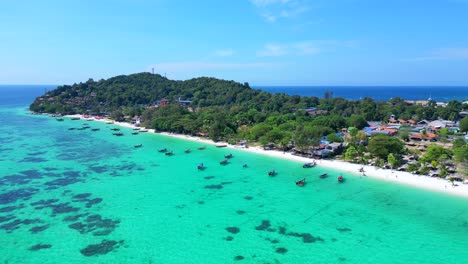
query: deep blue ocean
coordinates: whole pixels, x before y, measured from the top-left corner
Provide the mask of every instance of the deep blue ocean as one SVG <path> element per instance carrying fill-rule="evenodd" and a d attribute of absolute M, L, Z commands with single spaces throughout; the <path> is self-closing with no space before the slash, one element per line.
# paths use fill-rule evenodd
<path fill-rule="evenodd" d="M 29 106 L 34 100 L 37 97 L 44 94 L 45 92 L 53 89 L 57 87 L 57 85 L 0 85 L 0 105 L 5 106 Z"/>
<path fill-rule="evenodd" d="M 325 91 L 329 91 L 333 92 L 333 97 L 341 97 L 350 100 L 358 100 L 366 97 L 370 97 L 377 101 L 386 101 L 395 97 L 400 97 L 406 100 L 426 100 L 430 98 L 433 100 L 446 102 L 453 100 L 463 101 L 468 100 L 468 86 L 464 87 L 460 86 L 449 86 L 445 87 L 441 86 L 330 86 L 326 87 L 314 86 L 256 86 L 252 88 L 274 93 L 285 93 L 290 95 L 311 96 L 315 96 L 320 98 L 324 97 Z"/>
<path fill-rule="evenodd" d="M 313 86 L 255 86 L 252 88 L 262 90 L 273 93 L 284 93 L 289 95 L 312 96 L 323 98 L 326 90 L 333 92 L 333 97 L 341 97 L 350 100 L 358 100 L 366 97 L 370 97 L 377 101 L 386 101 L 395 97 L 400 97 L 406 100 L 426 100 L 430 98 L 437 101 L 447 102 L 451 100 L 465 101 L 468 100 L 468 86 L 449 86 L 445 87 L 441 86 L 331 86 L 327 87 Z M 54 89 L 58 85 L 0 85 L 0 98 L 3 104 L 31 103 L 36 97 L 42 95 L 45 91 Z"/>

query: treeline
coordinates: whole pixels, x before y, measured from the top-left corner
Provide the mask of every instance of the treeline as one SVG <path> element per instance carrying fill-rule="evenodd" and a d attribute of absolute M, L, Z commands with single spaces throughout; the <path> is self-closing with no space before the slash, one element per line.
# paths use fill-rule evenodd
<path fill-rule="evenodd" d="M 126 76 L 118 76 L 97 82 L 91 79 L 84 83 L 60 86 L 35 100 L 30 107 L 31 111 L 40 112 L 70 114 L 98 114 L 107 113 L 119 120 L 140 114 L 146 126 L 162 131 L 174 132 L 190 134 L 205 133 L 215 140 L 226 139 L 248 139 L 284 145 L 294 137 L 298 139 L 305 136 L 312 138 L 311 143 L 317 143 L 317 138 L 330 135 L 350 126 L 360 129 L 367 125 L 367 121 L 387 121 L 391 114 L 403 119 L 426 120 L 442 119 L 457 120 L 459 112 L 465 109 L 460 101 L 450 101 L 446 107 L 436 107 L 435 101 L 430 101 L 428 106 L 407 104 L 402 98 L 396 97 L 387 102 L 375 101 L 370 98 L 352 101 L 341 98 L 292 96 L 285 94 L 274 94 L 250 88 L 249 84 L 203 77 L 184 81 L 173 81 L 157 74 L 139 73 Z M 154 108 L 148 108 L 162 99 L 169 99 L 169 105 Z M 192 101 L 189 107 L 178 105 L 175 100 L 179 98 Z M 321 110 L 317 115 L 307 113 L 310 108 Z"/>
<path fill-rule="evenodd" d="M 77 113 L 109 113 L 117 110 L 136 111 L 141 113 L 145 107 L 151 105 L 164 98 L 174 101 L 179 98 L 193 101 L 191 108 L 196 109 L 215 106 L 220 106 L 229 111 L 233 108 L 243 111 L 255 110 L 266 115 L 273 113 L 286 114 L 291 113 L 293 109 L 304 109 L 312 107 L 327 111 L 332 115 L 339 115 L 345 118 L 349 118 L 353 115 L 360 115 L 366 120 L 380 121 L 387 120 L 392 113 L 399 118 L 420 120 L 425 119 L 431 120 L 439 118 L 453 120 L 458 119 L 458 112 L 464 109 L 460 101 L 450 101 L 447 107 L 436 107 L 435 101 L 430 101 L 427 107 L 419 105 L 407 105 L 403 99 L 396 97 L 387 102 L 377 102 L 370 98 L 354 101 L 349 101 L 342 98 L 327 98 L 292 96 L 284 94 L 274 94 L 250 88 L 249 84 L 203 77 L 182 81 L 176 81 L 170 80 L 157 74 L 143 73 L 137 74 L 117 76 L 106 80 L 95 81 L 91 79 L 86 82 L 77 84 L 60 86 L 38 98 L 31 104 L 30 110 L 38 112 L 76 114 Z"/>
<path fill-rule="evenodd" d="M 378 101 L 369 98 L 353 101 L 331 97 L 329 92 L 323 98 L 298 96 L 283 94 L 274 94 L 250 88 L 249 84 L 203 77 L 184 81 L 173 81 L 156 74 L 141 73 L 125 76 L 118 76 L 105 80 L 95 81 L 91 79 L 84 83 L 61 86 L 39 97 L 31 104 L 30 109 L 37 112 L 68 114 L 109 114 L 116 120 L 126 120 L 139 115 L 145 127 L 163 131 L 195 135 L 200 134 L 206 135 L 215 141 L 222 140 L 233 142 L 240 140 L 256 141 L 264 145 L 271 143 L 284 150 L 294 147 L 298 150 L 305 151 L 318 144 L 324 137 L 331 142 L 342 142 L 344 139 L 336 134 L 343 128 L 355 127 L 349 131 L 347 140 L 350 147 L 344 152 L 344 158 L 353 162 L 367 163 L 368 159 L 377 157 L 379 161 L 397 164 L 405 150 L 401 140 L 395 137 L 377 136 L 369 139 L 361 129 L 368 125 L 368 121 L 387 121 L 392 114 L 401 119 L 425 120 L 446 119 L 455 121 L 460 119 L 459 112 L 464 111 L 466 106 L 457 100 L 450 101 L 446 107 L 437 107 L 436 102 L 431 101 L 425 106 L 406 103 L 402 98 L 396 97 L 386 102 Z M 460 142 L 453 151 L 445 153 L 440 159 L 457 156 L 465 167 L 468 160 L 467 145 Z M 468 118 L 464 118 L 459 124 L 462 131 L 468 131 Z M 188 106 L 182 106 L 175 101 L 179 98 L 193 102 Z M 162 106 L 150 107 L 162 99 L 168 99 L 169 103 Z M 403 139 L 407 138 L 407 133 L 400 133 Z"/>

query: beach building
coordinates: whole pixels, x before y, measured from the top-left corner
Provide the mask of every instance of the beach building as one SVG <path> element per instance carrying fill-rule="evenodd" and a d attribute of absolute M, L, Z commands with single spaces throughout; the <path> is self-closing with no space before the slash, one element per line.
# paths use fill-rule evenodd
<path fill-rule="evenodd" d="M 428 141 L 433 142 L 437 140 L 437 135 L 433 133 L 429 132 L 425 132 L 427 133 L 415 133 L 410 135 L 409 137 L 411 140 L 420 141 Z"/>
<path fill-rule="evenodd" d="M 441 128 L 445 128 L 447 126 L 446 123 L 441 120 L 434 120 L 436 121 L 432 121 L 427 124 L 428 127 L 432 129 L 431 130 L 435 131 L 436 130 L 440 130 Z"/>
<path fill-rule="evenodd" d="M 170 102 L 169 101 L 168 99 L 163 99 L 159 101 L 158 104 L 160 106 L 166 105 Z"/>
<path fill-rule="evenodd" d="M 398 123 L 402 125 L 406 125 L 408 122 L 406 120 L 399 118 L 398 121 Z"/>
<path fill-rule="evenodd" d="M 427 106 L 429 105 L 429 101 L 427 100 L 419 100 L 415 101 L 415 104 L 418 105 Z"/>
<path fill-rule="evenodd" d="M 188 100 L 183 100 L 179 97 L 176 101 L 178 103 L 183 106 L 188 106 L 192 104 L 192 101 Z"/>

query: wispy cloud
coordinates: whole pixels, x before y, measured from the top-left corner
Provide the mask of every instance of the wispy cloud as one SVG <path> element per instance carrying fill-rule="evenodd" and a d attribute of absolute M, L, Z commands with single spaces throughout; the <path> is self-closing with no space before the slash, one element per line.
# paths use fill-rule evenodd
<path fill-rule="evenodd" d="M 147 69 L 155 68 L 159 71 L 192 71 L 205 70 L 228 69 L 244 69 L 265 68 L 274 67 L 278 64 L 271 63 L 257 62 L 234 63 L 226 62 L 227 63 L 208 62 L 169 62 L 165 63 L 162 63 L 151 65 Z"/>
<path fill-rule="evenodd" d="M 314 55 L 326 52 L 331 52 L 339 48 L 350 48 L 358 46 L 358 41 L 352 40 L 345 41 L 331 40 L 313 40 L 311 41 L 306 41 L 280 44 L 276 43 L 275 44 L 271 43 L 265 45 L 262 49 L 257 52 L 257 56 L 262 57 L 274 56 L 295 55 Z"/>
<path fill-rule="evenodd" d="M 266 44 L 263 49 L 257 52 L 257 55 L 262 57 L 281 56 L 288 54 L 290 51 L 290 47 L 287 45 L 270 44 Z"/>
<path fill-rule="evenodd" d="M 301 43 L 297 43 L 292 45 L 292 46 L 295 50 L 296 53 L 300 55 L 312 55 L 319 54 L 321 51 L 317 44 L 315 44 L 307 42 L 303 42 Z"/>
<path fill-rule="evenodd" d="M 273 23 L 280 19 L 285 18 L 291 18 L 296 17 L 308 10 L 308 7 L 305 0 L 250 0 L 250 2 L 258 8 L 261 16 L 263 17 L 265 21 Z"/>
<path fill-rule="evenodd" d="M 222 50 L 218 50 L 214 51 L 214 55 L 220 57 L 228 57 L 233 55 L 234 54 L 234 50 L 230 49 L 220 49 Z"/>
<path fill-rule="evenodd" d="M 468 60 L 468 48 L 443 48 L 432 51 L 428 54 L 430 55 L 424 56 L 411 58 L 407 58 L 401 60 L 403 61 L 426 61 L 447 60 Z"/>
<path fill-rule="evenodd" d="M 292 1 L 290 0 L 250 0 L 250 2 L 259 7 L 264 7 L 273 4 L 284 4 Z"/>

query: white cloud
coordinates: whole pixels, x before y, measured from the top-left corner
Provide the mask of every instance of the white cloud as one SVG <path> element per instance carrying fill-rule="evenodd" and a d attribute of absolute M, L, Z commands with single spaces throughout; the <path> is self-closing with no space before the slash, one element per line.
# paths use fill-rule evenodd
<path fill-rule="evenodd" d="M 439 57 L 443 57 L 449 59 L 468 59 L 468 48 L 444 48 L 436 50 L 434 54 L 438 55 Z"/>
<path fill-rule="evenodd" d="M 401 60 L 403 61 L 410 61 L 408 62 L 417 61 L 425 61 L 446 60 L 468 60 L 468 48 L 439 48 L 441 49 L 434 50 L 427 56 L 416 57 L 412 58 L 407 58 Z"/>
<path fill-rule="evenodd" d="M 284 4 L 292 1 L 290 0 L 250 0 L 250 2 L 259 7 L 265 7 L 274 4 Z"/>
<path fill-rule="evenodd" d="M 263 57 L 270 56 L 298 55 L 315 55 L 326 52 L 331 52 L 339 48 L 352 48 L 358 46 L 358 41 L 352 40 L 343 41 L 333 40 L 313 40 L 309 41 L 304 41 L 300 42 L 277 44 L 279 43 L 273 44 L 269 43 L 264 46 L 263 49 L 257 52 L 257 56 Z"/>
<path fill-rule="evenodd" d="M 227 63 L 205 62 L 170 62 L 166 63 L 162 63 L 151 65 L 147 69 L 155 68 L 158 72 L 184 71 L 212 70 L 219 69 L 235 69 L 258 68 L 264 68 L 273 67 L 277 64 L 269 63 L 257 62 L 235 63 Z"/>
<path fill-rule="evenodd" d="M 289 53 L 289 47 L 286 45 L 270 44 L 266 44 L 262 50 L 257 52 L 257 55 L 263 57 L 277 56 L 281 56 L 285 55 Z"/>
<path fill-rule="evenodd" d="M 293 45 L 294 49 L 295 49 L 297 54 L 304 55 L 313 55 L 318 54 L 322 51 L 321 50 L 318 46 L 318 45 L 311 43 L 304 42 L 302 43 L 298 43 Z"/>
<path fill-rule="evenodd" d="M 262 17 L 268 22 L 272 23 L 277 21 L 278 17 L 270 14 L 262 14 Z"/>
<path fill-rule="evenodd" d="M 260 15 L 268 22 L 272 23 L 282 18 L 291 18 L 299 16 L 302 13 L 306 12 L 308 9 L 306 2 L 306 0 L 250 0 L 251 3 L 256 6 L 259 10 Z"/>
<path fill-rule="evenodd" d="M 223 49 L 219 50 L 216 50 L 214 53 L 215 56 L 222 57 L 228 57 L 233 55 L 234 54 L 234 50 L 230 49 Z"/>

